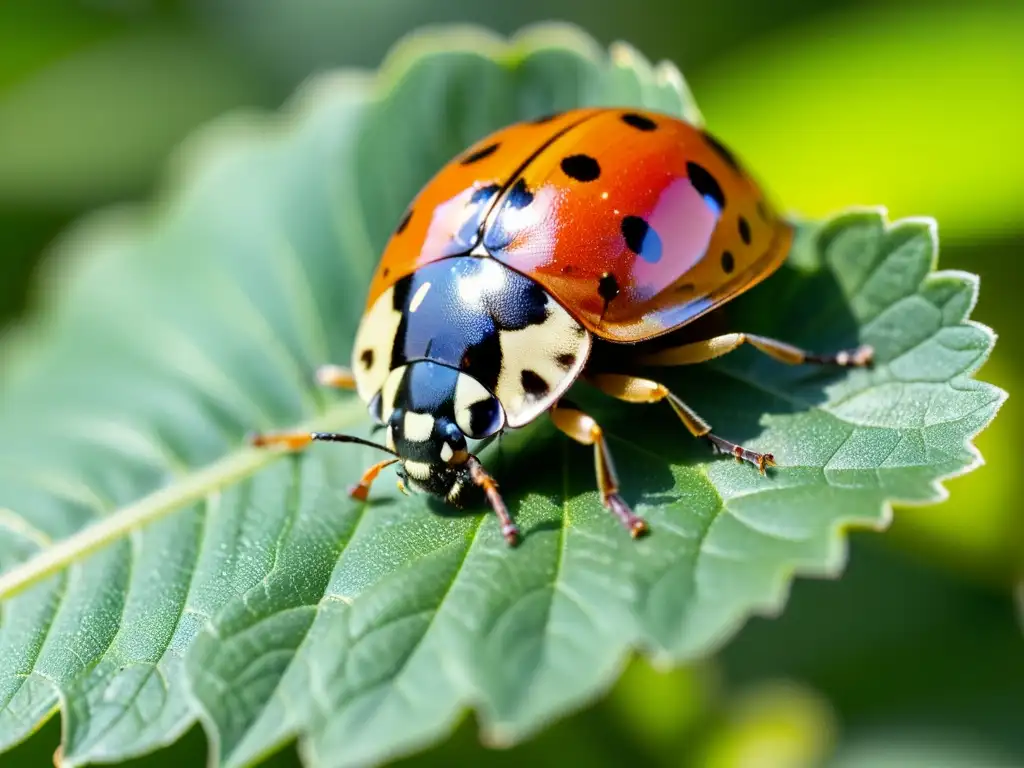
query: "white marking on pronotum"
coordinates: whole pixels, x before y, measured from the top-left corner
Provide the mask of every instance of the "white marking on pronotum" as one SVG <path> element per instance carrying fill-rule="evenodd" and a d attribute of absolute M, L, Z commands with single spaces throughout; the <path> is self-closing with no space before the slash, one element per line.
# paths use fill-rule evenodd
<path fill-rule="evenodd" d="M 383 385 L 389 373 L 391 358 L 391 353 L 402 317 L 402 312 L 394 309 L 394 300 L 393 289 L 388 289 L 368 310 L 360 323 L 354 343 L 351 364 L 360 398 L 367 402 Z M 368 350 L 373 352 L 371 367 L 367 368 L 362 356 Z"/>
<path fill-rule="evenodd" d="M 505 410 L 508 425 L 513 428 L 522 426 L 535 418 L 559 398 L 578 376 L 586 362 L 590 351 L 591 335 L 563 308 L 548 297 L 549 314 L 543 322 L 512 331 L 506 330 L 499 331 L 502 367 L 494 393 Z M 547 385 L 547 392 L 539 397 L 530 396 L 522 385 L 523 370 L 527 368 Z M 568 371 L 557 362 L 562 354 L 571 355 L 575 361 Z"/>
<path fill-rule="evenodd" d="M 411 441 L 424 442 L 429 439 L 432 431 L 434 420 L 431 414 L 411 412 L 406 412 L 404 419 L 404 438 Z"/>
<path fill-rule="evenodd" d="M 388 423 L 394 410 L 395 399 L 404 374 L 405 365 L 391 371 L 387 376 L 382 389 L 381 408 L 381 417 L 384 422 Z"/>
<path fill-rule="evenodd" d="M 460 374 L 457 381 L 454 404 L 457 425 L 467 434 L 471 433 L 472 423 L 472 407 L 478 403 L 490 400 L 493 396 L 474 378 L 466 374 Z M 500 413 L 500 423 L 504 424 L 504 414 Z"/>
<path fill-rule="evenodd" d="M 424 299 L 431 286 L 431 282 L 426 282 L 419 287 L 409 303 L 409 313 L 415 313 Z"/>
<path fill-rule="evenodd" d="M 450 445 L 447 442 L 442 445 L 440 452 L 440 456 L 442 460 L 446 463 L 448 463 L 454 455 L 454 451 Z"/>

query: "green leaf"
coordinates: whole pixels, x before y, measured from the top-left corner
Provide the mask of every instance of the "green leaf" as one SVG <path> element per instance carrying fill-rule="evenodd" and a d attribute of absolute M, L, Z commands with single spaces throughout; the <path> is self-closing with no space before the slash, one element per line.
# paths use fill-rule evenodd
<path fill-rule="evenodd" d="M 781 466 L 769 476 L 708 453 L 663 407 L 612 405 L 582 387 L 578 395 L 609 433 L 627 499 L 652 522 L 653 536 L 634 542 L 599 504 L 589 451 L 557 437 L 545 418 L 485 453 L 526 535 L 520 549 L 507 549 L 493 517 L 481 509 L 461 515 L 378 482 L 370 505 L 354 503 L 344 490 L 376 456 L 358 445 L 319 446 L 295 458 L 244 448 L 245 432 L 292 424 L 367 432 L 364 405 L 315 387 L 312 371 L 324 361 L 347 362 L 365 287 L 385 238 L 418 186 L 464 144 L 509 121 L 579 104 L 647 105 L 700 120 L 678 71 L 617 45 L 608 57 L 579 31 L 547 25 L 505 42 L 475 30 L 451 29 L 402 42 L 377 78 L 345 71 L 314 80 L 280 116 L 225 120 L 193 141 L 161 206 L 153 212 L 117 211 L 97 216 L 66 239 L 39 316 L 3 346 L 0 452 L 0 748 L 25 738 L 60 707 L 64 720 L 64 765 L 121 760 L 173 741 L 199 719 L 211 739 L 215 763 L 247 766 L 297 737 L 309 765 L 372 763 L 435 742 L 473 707 L 489 744 L 514 742 L 607 689 L 634 647 L 662 662 L 700 657 L 726 641 L 752 611 L 780 611 L 793 573 L 838 573 L 843 561 L 842 527 L 885 524 L 889 500 L 931 501 L 943 494 L 937 481 L 977 463 L 968 441 L 994 416 L 1004 393 L 971 378 L 994 344 L 990 331 L 967 320 L 978 286 L 969 274 L 935 273 L 936 229 L 928 220 L 888 223 L 879 211 L 852 212 L 822 225 L 804 224 L 789 265 L 729 310 L 737 326 L 824 350 L 866 341 L 879 350 L 878 368 L 846 374 L 787 367 L 745 350 L 665 379 L 725 435 L 774 452 Z"/>

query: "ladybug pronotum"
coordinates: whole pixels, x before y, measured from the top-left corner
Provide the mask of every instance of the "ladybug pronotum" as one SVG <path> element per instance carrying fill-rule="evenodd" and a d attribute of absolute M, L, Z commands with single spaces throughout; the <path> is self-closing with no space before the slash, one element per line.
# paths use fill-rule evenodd
<path fill-rule="evenodd" d="M 463 506 L 473 490 L 485 494 L 510 545 L 518 541 L 519 532 L 492 479 L 468 446 L 526 425 L 546 411 L 560 432 L 595 451 L 596 480 L 603 503 L 635 537 L 648 528 L 620 497 L 613 460 L 598 423 L 562 396 L 580 378 L 610 396 L 631 403 L 667 402 L 691 434 L 763 471 L 775 462 L 772 455 L 754 452 L 714 434 L 710 425 L 661 383 L 630 374 L 639 366 L 672 366 L 709 361 L 746 343 L 783 362 L 862 366 L 871 363 L 870 347 L 817 356 L 772 339 L 737 332 L 666 348 L 648 343 L 687 324 L 764 280 L 784 263 L 793 238 L 792 227 L 778 215 L 727 149 L 700 128 L 665 114 L 631 109 L 587 108 L 515 124 L 487 136 L 450 162 L 422 189 L 396 225 L 370 286 L 349 369 L 327 364 L 318 373 L 322 384 L 356 390 L 385 434 L 385 446 L 335 433 L 273 433 L 253 436 L 255 445 L 298 449 L 319 440 L 369 444 L 392 455 L 369 469 L 349 494 L 364 501 L 380 470 L 397 462 L 401 485 Z M 597 359 L 618 361 L 612 368 L 593 364 Z"/>

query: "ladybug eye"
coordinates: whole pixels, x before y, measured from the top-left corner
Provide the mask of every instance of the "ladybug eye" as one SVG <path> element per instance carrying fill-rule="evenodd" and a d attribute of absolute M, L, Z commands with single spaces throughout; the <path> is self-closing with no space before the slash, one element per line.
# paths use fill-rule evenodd
<path fill-rule="evenodd" d="M 383 424 L 382 415 L 382 405 L 381 394 L 378 392 L 370 401 L 368 405 L 368 411 L 370 416 L 379 424 Z"/>
<path fill-rule="evenodd" d="M 466 437 L 473 439 L 482 439 L 494 434 L 504 426 L 505 414 L 498 400 L 472 377 L 467 375 L 460 375 L 456 390 L 455 405 L 456 423 Z"/>

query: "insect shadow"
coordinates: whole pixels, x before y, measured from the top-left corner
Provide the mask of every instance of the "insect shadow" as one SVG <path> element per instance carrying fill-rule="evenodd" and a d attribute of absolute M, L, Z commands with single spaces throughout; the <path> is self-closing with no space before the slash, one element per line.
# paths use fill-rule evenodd
<path fill-rule="evenodd" d="M 624 373 L 653 379 L 665 385 L 706 420 L 716 435 L 742 445 L 761 438 L 769 421 L 816 408 L 829 400 L 828 388 L 848 376 L 863 376 L 866 372 L 814 364 L 790 365 L 773 359 L 747 344 L 720 358 L 699 364 L 668 368 L 638 367 L 628 364 L 629 347 L 619 347 L 600 361 Z M 673 346 L 732 332 L 745 332 L 770 337 L 818 354 L 853 348 L 863 343 L 854 311 L 831 270 L 801 271 L 787 264 L 767 280 L 734 301 L 656 342 L 657 346 Z M 614 400 L 581 381 L 569 391 L 567 398 L 595 418 L 607 435 L 621 483 L 620 493 L 628 504 L 657 503 L 678 499 L 672 468 L 735 460 L 715 453 L 707 441 L 692 436 L 667 403 L 631 404 Z M 519 510 L 532 494 L 541 494 L 560 501 L 595 491 L 593 448 L 577 444 L 553 429 L 546 416 L 526 429 L 504 435 L 486 457 L 511 511 Z M 562 519 L 550 519 L 525 527 L 522 534 L 560 528 Z M 460 513 L 441 503 L 430 505 L 440 514 Z M 779 468 L 769 468 L 766 483 L 785 464 L 781 460 Z M 757 448 L 774 453 L 773 447 L 760 441 Z M 778 440 L 788 439 L 778 428 L 773 431 Z M 744 469 L 756 474 L 755 466 Z"/>

